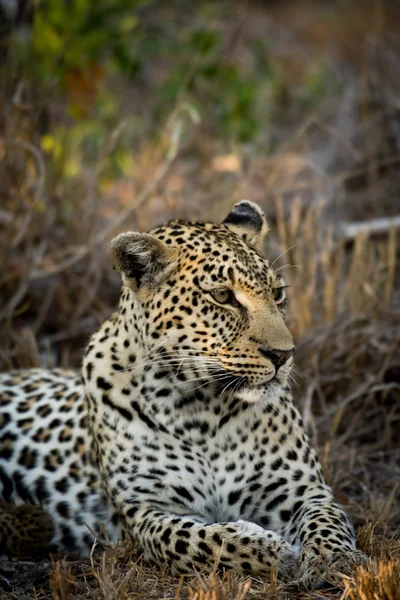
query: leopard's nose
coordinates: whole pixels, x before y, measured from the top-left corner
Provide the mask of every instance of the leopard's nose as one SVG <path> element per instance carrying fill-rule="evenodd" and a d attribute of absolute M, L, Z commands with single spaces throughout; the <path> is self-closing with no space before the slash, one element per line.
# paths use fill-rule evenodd
<path fill-rule="evenodd" d="M 260 348 L 260 352 L 263 356 L 267 358 L 272 362 L 276 369 L 278 369 L 287 362 L 287 360 L 294 354 L 294 347 L 289 350 L 280 350 L 265 348 Z"/>

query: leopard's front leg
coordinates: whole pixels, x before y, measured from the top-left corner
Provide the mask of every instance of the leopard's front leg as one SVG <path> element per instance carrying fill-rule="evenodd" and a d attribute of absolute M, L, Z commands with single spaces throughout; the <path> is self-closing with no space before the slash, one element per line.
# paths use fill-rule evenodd
<path fill-rule="evenodd" d="M 299 560 L 301 573 L 300 581 L 311 587 L 316 587 L 325 581 L 325 575 L 327 568 L 332 568 L 341 572 L 348 573 L 353 565 L 368 562 L 368 557 L 356 549 L 355 536 L 353 525 L 343 510 L 335 501 L 331 491 L 327 484 L 319 484 L 307 490 L 301 506 L 292 517 L 290 533 L 290 539 L 301 547 Z"/>
<path fill-rule="evenodd" d="M 205 568 L 212 569 L 216 564 L 221 568 L 234 569 L 236 573 L 269 576 L 275 569 L 282 581 L 291 581 L 299 576 L 298 565 L 298 550 L 276 533 L 264 529 L 253 523 L 242 521 L 219 523 L 207 523 L 200 518 L 194 517 L 178 516 L 162 512 L 147 504 L 127 507 L 124 511 L 127 532 L 143 551 L 145 560 L 158 564 L 168 563 L 172 571 L 176 573 L 188 572 L 194 568 L 201 569 Z"/>

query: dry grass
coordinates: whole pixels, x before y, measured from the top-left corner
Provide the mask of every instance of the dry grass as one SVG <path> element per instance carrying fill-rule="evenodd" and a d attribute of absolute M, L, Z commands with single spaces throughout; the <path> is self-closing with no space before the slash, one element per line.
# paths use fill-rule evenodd
<path fill-rule="evenodd" d="M 400 583 L 400 560 L 395 560 L 386 562 L 379 562 L 375 564 L 373 569 L 368 569 L 361 566 L 355 573 L 353 579 L 345 581 L 345 591 L 343 595 L 343 600 L 398 600 L 400 596 L 399 581 Z"/>
<path fill-rule="evenodd" d="M 36 567 L 36 572 L 29 575 L 33 581 L 37 583 L 32 593 L 27 588 L 27 583 L 15 575 L 15 581 L 9 578 L 8 583 L 13 585 L 14 592 L 5 592 L 2 597 L 9 599 L 24 598 L 67 600 L 86 598 L 90 600 L 160 600 L 164 598 L 180 600 L 312 600 L 328 598 L 332 600 L 358 599 L 363 600 L 398 600 L 400 596 L 400 553 L 399 544 L 383 543 L 380 539 L 379 544 L 384 548 L 369 566 L 356 568 L 350 577 L 332 571 L 328 578 L 329 582 L 324 589 L 314 592 L 288 585 L 279 584 L 274 578 L 268 582 L 249 578 L 245 579 L 230 573 L 205 575 L 200 573 L 174 578 L 169 575 L 167 568 L 163 569 L 149 567 L 142 564 L 141 560 L 121 546 L 113 550 L 107 550 L 91 564 L 87 562 L 61 559 L 53 562 L 31 563 L 25 562 L 20 568 L 19 577 L 23 569 L 27 571 Z M 3 574 L 7 568 L 9 577 L 12 565 L 2 558 L 0 564 Z M 364 549 L 370 549 L 369 544 Z"/>
<path fill-rule="evenodd" d="M 382 240 L 378 250 L 373 239 L 361 242 L 361 250 L 341 246 L 340 259 L 335 253 L 333 238 L 328 236 L 327 249 L 323 245 L 324 238 L 310 235 L 321 225 L 321 208 L 305 208 L 294 203 L 290 220 L 280 218 L 278 201 L 278 221 L 282 247 L 292 242 L 284 228 L 292 227 L 290 234 L 300 241 L 291 260 L 300 261 L 306 266 L 303 270 L 287 269 L 287 277 L 291 284 L 292 324 L 297 336 L 296 397 L 302 409 L 306 426 L 316 445 L 327 477 L 340 501 L 344 504 L 358 526 L 359 546 L 374 558 L 374 567 L 357 570 L 350 579 L 332 573 L 330 587 L 315 594 L 287 588 L 276 581 L 243 580 L 232 574 L 193 575 L 180 579 L 169 576 L 167 568 L 161 570 L 144 565 L 135 550 L 120 546 L 115 550 L 107 549 L 91 562 L 55 557 L 54 562 L 9 561 L 1 558 L 0 569 L 5 598 L 31 598 L 129 600 L 172 598 L 182 600 L 312 599 L 316 598 L 378 600 L 399 598 L 400 516 L 398 509 L 400 498 L 400 475 L 398 433 L 400 422 L 400 356 L 399 351 L 400 315 L 387 307 L 386 286 L 393 285 L 393 269 L 381 258 L 394 252 L 391 234 Z M 8 324 L 13 345 L 2 351 L 11 364 L 33 363 L 41 361 L 35 329 L 29 324 L 17 330 L 14 319 Z M 79 328 L 64 328 L 58 338 L 60 345 L 83 333 Z M 354 272 L 374 290 L 374 295 L 354 284 Z M 103 254 L 82 261 L 93 260 L 95 265 L 106 258 Z M 370 277 L 372 265 L 379 269 L 376 280 Z M 49 317 L 41 308 L 43 324 Z M 342 304 L 339 311 L 335 300 L 339 297 Z M 364 303 L 351 302 L 361 296 Z M 313 310 L 301 311 L 309 303 Z M 340 268 L 332 269 L 332 265 L 340 262 Z M 63 284 L 69 279 L 61 273 Z M 88 322 L 88 331 L 95 324 Z M 375 302 L 379 294 L 382 303 Z"/>
<path fill-rule="evenodd" d="M 246 196 L 262 204 L 273 226 L 268 255 L 279 258 L 276 264 L 290 284 L 290 327 L 296 337 L 295 397 L 303 413 L 305 425 L 317 448 L 328 480 L 358 526 L 358 545 L 374 559 L 370 567 L 357 569 L 350 578 L 332 573 L 332 587 L 316 592 L 290 590 L 275 580 L 241 579 L 233 574 L 194 574 L 181 579 L 172 577 L 167 570 L 144 566 L 136 550 L 122 546 L 105 550 L 90 561 L 58 556 L 51 560 L 14 561 L 0 557 L 0 585 L 4 598 L 137 600 L 169 598 L 177 600 L 322 600 L 400 600 L 400 453 L 398 435 L 400 424 L 400 377 L 399 246 L 395 228 L 379 236 L 361 233 L 349 240 L 343 233 L 343 222 L 373 219 L 398 213 L 399 182 L 398 111 L 398 77 L 393 75 L 400 54 L 381 40 L 368 55 L 368 62 L 350 82 L 342 96 L 327 98 L 311 115 L 306 111 L 282 125 L 280 150 L 271 158 L 254 148 L 250 151 L 208 136 L 201 128 L 190 127 L 191 133 L 178 148 L 177 140 L 183 113 L 177 112 L 158 140 L 139 144 L 132 152 L 132 173 L 106 187 L 97 185 L 96 167 L 71 183 L 54 173 L 40 147 L 36 91 L 24 88 L 23 105 L 16 100 L 20 90 L 18 81 L 11 95 L 0 98 L 0 368 L 62 365 L 77 367 L 88 336 L 116 306 L 120 279 L 111 269 L 107 255 L 107 240 L 122 229 L 149 229 L 159 221 L 175 217 L 222 219 L 234 201 Z M 299 55 L 297 43 L 284 42 L 294 64 Z M 251 23 L 263 22 L 263 10 L 255 7 Z M 104 149 L 112 152 L 114 131 Z M 351 98 L 347 113 L 342 106 Z"/>
<path fill-rule="evenodd" d="M 276 200 L 276 212 L 277 226 L 281 247 L 286 248 L 283 252 L 283 265 L 278 268 L 288 280 L 292 288 L 289 292 L 292 309 L 291 313 L 292 317 L 291 325 L 294 335 L 299 338 L 311 329 L 321 323 L 331 323 L 336 316 L 348 312 L 352 315 L 367 314 L 377 315 L 391 303 L 397 261 L 397 239 L 396 230 L 392 229 L 378 241 L 371 238 L 367 231 L 356 234 L 351 252 L 345 251 L 350 241 L 340 236 L 335 236 L 332 226 L 323 227 L 324 201 L 306 208 L 298 197 L 290 205 L 290 215 L 285 215 L 283 199 L 280 195 Z"/>

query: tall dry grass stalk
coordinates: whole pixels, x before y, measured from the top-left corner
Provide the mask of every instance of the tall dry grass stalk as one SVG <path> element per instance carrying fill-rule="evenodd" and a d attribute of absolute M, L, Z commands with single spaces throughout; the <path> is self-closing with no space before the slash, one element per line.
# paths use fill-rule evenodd
<path fill-rule="evenodd" d="M 380 561 L 387 561 L 400 560 L 400 539 L 395 535 L 389 536 L 387 530 L 382 525 L 387 519 L 387 510 L 385 514 L 380 513 L 379 517 L 381 522 L 377 521 L 375 522 L 371 521 L 357 530 L 357 545 L 362 551 Z M 393 503 L 393 493 L 388 501 Z M 376 532 L 383 529 L 383 535 Z M 396 512 L 396 506 L 393 506 L 393 512 Z M 400 588 L 400 580 L 399 582 L 399 590 Z"/>
<path fill-rule="evenodd" d="M 282 197 L 278 196 L 275 201 L 277 228 L 285 264 L 276 269 L 283 273 L 291 287 L 288 292 L 291 304 L 291 327 L 297 339 L 316 325 L 326 322 L 331 323 L 343 310 L 348 310 L 353 317 L 362 314 L 376 315 L 390 304 L 394 285 L 397 262 L 396 257 L 397 244 L 396 232 L 393 228 L 380 240 L 372 239 L 371 235 L 363 231 L 356 235 L 352 244 L 335 233 L 332 226 L 324 224 L 324 202 L 305 207 L 300 199 L 296 199 L 292 202 L 289 215 L 286 214 Z"/>
<path fill-rule="evenodd" d="M 400 560 L 386 562 L 382 561 L 369 568 L 363 567 L 359 567 L 352 578 L 344 581 L 345 591 L 342 596 L 341 600 L 400 600 Z"/>
<path fill-rule="evenodd" d="M 251 581 L 242 582 L 233 575 L 231 574 L 225 575 L 222 580 L 214 574 L 212 573 L 207 580 L 201 580 L 199 588 L 197 589 L 190 587 L 188 591 L 189 595 L 189 600 L 244 600 L 248 597 L 248 593 L 251 587 Z"/>
<path fill-rule="evenodd" d="M 71 598 L 71 594 L 74 584 L 74 578 L 71 566 L 65 560 L 53 562 L 53 569 L 50 575 L 50 589 L 54 600 L 68 600 Z"/>

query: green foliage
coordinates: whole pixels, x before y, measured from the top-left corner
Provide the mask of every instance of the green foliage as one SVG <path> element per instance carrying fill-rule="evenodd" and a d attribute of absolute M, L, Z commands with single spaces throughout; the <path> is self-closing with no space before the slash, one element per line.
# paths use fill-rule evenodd
<path fill-rule="evenodd" d="M 251 54 L 244 63 L 229 46 L 229 30 L 224 21 L 231 11 L 229 3 L 204 0 L 194 3 L 176 0 L 166 3 L 159 3 L 148 0 L 36 0 L 31 38 L 20 38 L 17 32 L 12 41 L 12 67 L 39 88 L 49 105 L 54 100 L 66 109 L 64 117 L 50 123 L 49 130 L 44 131 L 43 148 L 54 163 L 56 172 L 67 179 L 79 174 L 84 165 L 102 164 L 98 171 L 106 177 L 116 177 L 126 174 L 131 142 L 140 136 L 156 134 L 174 108 L 183 101 L 194 107 L 201 115 L 203 127 L 213 135 L 240 142 L 255 142 L 262 131 L 268 128 L 271 119 L 279 119 L 283 115 L 292 95 L 291 83 L 278 63 L 273 60 L 267 43 L 262 39 L 255 39 L 249 46 Z M 113 142 L 111 150 L 105 158 L 108 141 L 120 124 L 120 97 L 113 86 L 116 77 L 137 89 L 151 85 L 145 92 L 150 101 L 147 105 L 135 106 L 129 127 L 130 135 Z M 312 104 L 325 93 L 326 73 L 316 64 L 305 77 L 298 97 L 303 104 Z"/>
<path fill-rule="evenodd" d="M 185 52 L 180 51 L 179 45 L 173 51 L 182 57 L 172 68 L 160 86 L 159 93 L 158 112 L 162 114 L 163 108 L 172 106 L 183 96 L 185 100 L 197 106 L 206 107 L 208 125 L 214 130 L 243 141 L 249 141 L 253 139 L 257 128 L 257 122 L 254 116 L 255 103 L 258 91 L 257 73 L 247 73 L 234 62 L 223 57 L 223 41 L 221 33 L 214 29 L 201 28 L 185 34 L 184 46 Z"/>
<path fill-rule="evenodd" d="M 129 54 L 129 37 L 133 35 L 138 25 L 137 10 L 146 4 L 148 0 L 97 0 L 93 2 L 85 0 L 43 0 L 36 7 L 33 26 L 32 47 L 35 57 L 39 61 L 42 78 L 55 75 L 62 77 L 65 70 L 72 68 L 84 68 L 92 61 L 101 62 L 109 58 L 114 65 L 122 71 L 126 69 L 135 57 Z"/>

